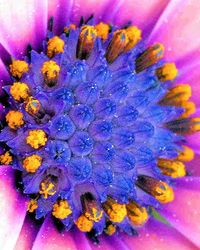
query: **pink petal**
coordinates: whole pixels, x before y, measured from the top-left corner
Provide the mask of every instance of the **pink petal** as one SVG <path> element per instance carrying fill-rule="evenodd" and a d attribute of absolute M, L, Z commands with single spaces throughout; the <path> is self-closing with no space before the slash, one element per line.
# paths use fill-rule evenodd
<path fill-rule="evenodd" d="M 50 250 L 61 250 L 65 249 L 74 250 L 78 249 L 72 235 L 72 232 L 68 232 L 62 233 L 58 232 L 58 231 L 53 223 L 52 219 L 50 218 L 46 218 L 37 236 L 33 246 L 32 250 L 37 250 L 41 249 Z"/>
<path fill-rule="evenodd" d="M 0 223 L 0 244 L 1 248 L 6 250 L 13 249 L 15 245 L 21 229 L 23 224 L 26 213 L 26 205 L 25 198 L 18 193 L 14 185 L 15 183 L 14 175 L 14 171 L 8 166 L 0 166 L 0 212 L 1 216 Z"/>
<path fill-rule="evenodd" d="M 26 48 L 28 44 L 32 44 L 35 49 L 41 46 L 41 42 L 44 38 L 46 33 L 47 15 L 47 1 L 45 0 L 41 1 L 37 1 L 31 0 L 30 1 L 22 0 L 16 4 L 16 2 L 11 0 L 7 0 L 9 1 L 4 1 L 0 3 L 1 12 L 0 13 L 0 21 L 1 25 L 0 34 L 0 42 L 14 57 L 19 58 L 20 54 L 24 53 Z"/>
<path fill-rule="evenodd" d="M 192 176 L 200 176 L 200 154 L 195 154 L 195 155 L 194 159 L 190 162 L 186 164 L 188 172 L 191 173 Z"/>
<path fill-rule="evenodd" d="M 200 177 L 187 177 L 182 179 L 178 180 L 175 186 L 175 200 L 167 205 L 165 205 L 164 210 L 160 212 L 164 215 L 164 216 L 171 224 L 173 226 L 182 234 L 191 241 L 199 247 L 200 247 L 200 209 Z"/>
<path fill-rule="evenodd" d="M 152 43 L 158 41 L 164 44 L 166 49 L 165 53 L 167 60 L 176 60 L 183 57 L 188 54 L 195 50 L 200 49 L 200 31 L 199 27 L 200 23 L 200 14 L 199 16 L 200 8 L 200 0 L 190 0 L 192 1 L 184 0 L 178 0 L 176 1 L 170 1 L 170 2 L 156 24 L 150 37 L 149 42 Z"/>
<path fill-rule="evenodd" d="M 161 14 L 169 1 L 167 0 L 154 0 L 150 1 L 142 0 L 126 0 L 116 14 L 113 22 L 120 25 L 125 24 L 130 21 L 135 25 L 136 25 L 143 30 L 143 37 L 145 37 L 149 31 L 150 31 Z M 111 14 L 112 12 L 111 8 L 113 8 L 113 5 L 110 9 Z"/>
<path fill-rule="evenodd" d="M 153 219 L 150 219 L 145 226 L 145 227 L 140 230 L 139 231 L 139 236 L 131 236 L 125 235 L 121 236 L 121 240 L 130 247 L 129 248 L 129 249 L 140 250 L 164 250 L 175 249 L 180 250 L 178 249 L 185 250 L 197 250 L 198 248 L 196 247 L 189 241 L 172 227 L 168 226 L 157 221 L 153 221 Z"/>

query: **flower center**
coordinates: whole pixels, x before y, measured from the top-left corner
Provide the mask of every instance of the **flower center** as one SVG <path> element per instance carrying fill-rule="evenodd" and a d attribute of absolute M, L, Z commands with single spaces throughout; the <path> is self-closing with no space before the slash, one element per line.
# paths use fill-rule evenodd
<path fill-rule="evenodd" d="M 79 27 L 72 24 L 64 29 L 60 36 L 54 35 L 50 30 L 42 53 L 31 51 L 29 60 L 14 60 L 9 67 L 13 82 L 9 87 L 5 88 L 9 102 L 5 117 L 5 126 L 1 132 L 0 141 L 6 150 L 0 153 L 0 164 L 12 164 L 13 168 L 21 170 L 24 193 L 31 195 L 27 210 L 36 214 L 36 219 L 46 215 L 51 211 L 53 216 L 64 224 L 68 230 L 74 223 L 81 232 L 92 232 L 96 235 L 103 233 L 110 235 L 114 234 L 117 230 L 124 230 L 124 226 L 135 228 L 144 225 L 149 217 L 149 199 L 152 206 L 157 207 L 174 200 L 174 194 L 171 179 L 185 176 L 187 172 L 187 162 L 192 160 L 194 156 L 193 150 L 187 146 L 182 145 L 184 136 L 200 130 L 200 118 L 189 117 L 195 112 L 195 104 L 189 101 L 191 94 L 191 89 L 189 85 L 183 83 L 171 88 L 169 83 L 177 77 L 178 71 L 174 63 L 169 63 L 162 60 L 164 53 L 164 46 L 158 43 L 146 48 L 141 41 L 143 32 L 135 26 L 130 25 L 126 28 L 118 29 L 102 22 L 95 25 L 90 25 L 86 23 Z"/>

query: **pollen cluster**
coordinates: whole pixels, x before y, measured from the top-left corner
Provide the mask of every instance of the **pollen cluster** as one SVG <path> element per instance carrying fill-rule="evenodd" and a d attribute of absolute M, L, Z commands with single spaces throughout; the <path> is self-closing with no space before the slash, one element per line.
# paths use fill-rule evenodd
<path fill-rule="evenodd" d="M 134 25 L 128 25 L 124 27 L 114 27 L 102 22 L 91 25 L 91 20 L 77 27 L 74 23 L 65 27 L 62 34 L 54 34 L 52 30 L 48 32 L 47 38 L 44 42 L 43 52 L 39 53 L 33 50 L 24 60 L 14 60 L 9 67 L 13 81 L 9 87 L 5 88 L 8 108 L 5 112 L 4 126 L 0 135 L 0 142 L 6 150 L 2 150 L 0 157 L 1 164 L 10 164 L 21 173 L 24 194 L 31 196 L 27 207 L 28 211 L 35 214 L 37 220 L 51 213 L 55 220 L 60 220 L 68 231 L 73 225 L 83 232 L 93 236 L 97 236 L 103 233 L 113 235 L 119 230 L 133 234 L 137 228 L 143 226 L 151 215 L 149 205 L 149 200 L 154 209 L 161 207 L 175 199 L 172 185 L 173 179 L 183 177 L 190 171 L 186 163 L 194 159 L 194 153 L 192 149 L 183 144 L 185 136 L 200 130 L 200 118 L 194 116 L 195 110 L 195 104 L 190 101 L 191 89 L 188 84 L 177 83 L 173 88 L 173 82 L 178 80 L 178 71 L 175 64 L 164 60 L 164 45 L 158 43 L 147 46 L 142 41 L 142 31 Z"/>

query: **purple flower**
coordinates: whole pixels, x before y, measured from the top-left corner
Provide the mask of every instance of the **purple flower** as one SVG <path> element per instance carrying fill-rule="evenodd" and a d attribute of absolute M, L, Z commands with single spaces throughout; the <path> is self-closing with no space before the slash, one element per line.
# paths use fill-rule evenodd
<path fill-rule="evenodd" d="M 12 1 L 1 3 L 0 20 L 1 24 L 0 37 L 0 57 L 1 95 L 0 114 L 1 123 L 0 144 L 0 212 L 1 216 L 0 229 L 0 243 L 1 249 L 9 250 L 14 249 L 123 249 L 198 249 L 200 245 L 199 234 L 200 185 L 199 174 L 200 152 L 199 135 L 199 92 L 198 53 L 200 44 L 198 27 L 200 4 L 198 0 L 186 1 L 99 1 L 22 1 L 17 4 Z"/>

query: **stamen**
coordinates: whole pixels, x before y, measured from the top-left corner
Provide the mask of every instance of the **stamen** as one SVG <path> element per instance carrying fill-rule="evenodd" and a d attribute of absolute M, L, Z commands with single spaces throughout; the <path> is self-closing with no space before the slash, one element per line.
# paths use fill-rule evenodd
<path fill-rule="evenodd" d="M 25 104 L 25 108 L 26 112 L 33 116 L 40 118 L 43 118 L 45 114 L 40 102 L 36 99 L 32 97 L 30 97 L 26 100 Z"/>
<path fill-rule="evenodd" d="M 27 84 L 20 82 L 16 82 L 11 86 L 10 91 L 10 93 L 15 100 L 18 101 L 25 100 L 29 95 L 29 86 L 28 88 Z"/>
<path fill-rule="evenodd" d="M 180 151 L 178 156 L 177 159 L 179 161 L 188 162 L 193 160 L 194 158 L 194 151 L 190 148 L 187 146 L 182 146 L 183 151 Z"/>
<path fill-rule="evenodd" d="M 129 41 L 128 36 L 126 32 L 126 30 L 116 30 L 118 31 L 114 32 L 112 39 L 110 43 L 107 48 L 105 57 L 106 57 L 108 63 L 112 63 L 119 55 L 123 53 Z"/>
<path fill-rule="evenodd" d="M 120 204 L 118 203 L 113 199 L 109 197 L 108 197 L 106 202 L 102 204 L 105 211 L 108 214 L 110 221 L 114 222 L 118 222 L 118 223 L 122 222 L 125 217 L 127 214 L 126 208 L 125 204 Z"/>
<path fill-rule="evenodd" d="M 27 211 L 31 213 L 33 213 L 38 207 L 38 205 L 37 200 L 31 199 L 28 203 Z"/>
<path fill-rule="evenodd" d="M 12 110 L 8 112 L 6 116 L 6 121 L 8 124 L 8 125 L 11 129 L 15 129 L 15 130 L 17 129 L 24 124 L 23 115 L 21 112 Z"/>
<path fill-rule="evenodd" d="M 52 37 L 54 38 L 49 39 L 47 46 L 47 53 L 48 57 L 52 58 L 54 56 L 57 54 L 65 52 L 64 51 L 64 44 L 65 44 L 63 40 L 57 36 Z"/>
<path fill-rule="evenodd" d="M 94 196 L 90 193 L 85 193 L 85 194 L 81 196 L 81 201 L 84 213 L 84 214 L 88 219 L 92 221 L 97 222 L 101 219 L 103 215 L 103 211 L 100 208 Z"/>
<path fill-rule="evenodd" d="M 26 157 L 23 161 L 23 167 L 27 172 L 31 173 L 35 173 L 39 167 L 40 167 L 42 162 L 42 158 L 38 155 L 34 154 L 33 155 Z"/>
<path fill-rule="evenodd" d="M 145 69 L 151 66 L 157 62 L 163 57 L 164 53 L 164 46 L 162 44 L 158 43 L 154 45 L 153 45 L 145 50 L 140 56 L 136 59 L 135 66 L 136 73 L 139 73 Z"/>
<path fill-rule="evenodd" d="M 51 196 L 55 194 L 56 192 L 56 188 L 54 184 L 47 178 L 46 180 L 42 181 L 40 185 L 40 189 L 39 193 L 43 195 L 45 199 L 47 199 L 49 195 L 50 196 Z"/>
<path fill-rule="evenodd" d="M 131 201 L 126 205 L 128 218 L 130 219 L 133 224 L 133 225 L 137 226 L 141 226 L 142 225 L 146 222 L 148 218 L 148 214 L 146 208 L 139 205 L 139 204 L 134 201 Z"/>
<path fill-rule="evenodd" d="M 137 178 L 136 185 L 147 193 L 153 196 L 161 203 L 168 203 L 174 200 L 174 193 L 172 187 L 168 186 L 168 184 L 164 182 L 153 178 L 149 176 L 141 175 Z"/>
<path fill-rule="evenodd" d="M 93 221 L 91 221 L 84 215 L 83 215 L 79 216 L 79 217 L 75 223 L 80 231 L 85 232 L 90 232 L 92 230 L 93 226 Z"/>
<path fill-rule="evenodd" d="M 173 160 L 163 159 L 158 159 L 158 163 L 157 164 L 158 166 L 161 170 L 163 174 L 169 176 L 173 178 L 184 177 L 186 174 L 185 166 L 182 162 Z"/>
<path fill-rule="evenodd" d="M 98 23 L 100 24 L 95 25 L 95 29 L 97 33 L 97 36 L 101 38 L 102 40 L 106 40 L 108 37 L 109 32 L 110 28 L 109 25 L 103 22 Z"/>
<path fill-rule="evenodd" d="M 45 84 L 46 82 L 47 86 L 51 87 L 55 86 L 56 82 L 57 84 L 58 75 L 59 77 L 60 68 L 59 66 L 55 61 L 51 60 L 49 61 L 44 62 L 42 67 L 41 71 L 44 76 Z"/>
<path fill-rule="evenodd" d="M 114 225 L 110 223 L 111 224 L 108 224 L 104 230 L 105 233 L 110 236 L 114 234 L 116 231 L 116 225 Z"/>
<path fill-rule="evenodd" d="M 0 164 L 3 165 L 10 165 L 8 164 L 12 163 L 13 158 L 12 157 L 9 152 L 9 151 L 5 152 L 4 154 L 0 155 Z"/>
<path fill-rule="evenodd" d="M 88 59 L 94 47 L 95 39 L 96 41 L 97 32 L 94 26 L 93 26 L 86 25 L 82 27 L 80 32 L 77 47 L 76 54 L 77 58 L 81 59 Z"/>
<path fill-rule="evenodd" d="M 38 148 L 45 145 L 47 141 L 47 138 L 45 132 L 42 130 L 31 130 L 26 138 L 26 142 L 35 149 L 39 149 Z"/>
<path fill-rule="evenodd" d="M 58 219 L 64 219 L 68 217 L 72 212 L 72 211 L 67 201 L 65 200 L 59 200 L 61 201 L 57 201 L 53 206 L 53 208 L 52 215 Z"/>
<path fill-rule="evenodd" d="M 20 78 L 21 78 L 23 74 L 27 72 L 29 68 L 28 65 L 28 63 L 24 61 L 20 60 L 14 60 L 10 66 L 9 64 L 10 71 L 13 77 Z"/>
<path fill-rule="evenodd" d="M 168 129 L 169 129 L 175 133 L 183 135 L 189 135 L 193 134 L 198 131 L 200 131 L 200 118 L 182 118 L 184 119 L 180 119 L 168 122 L 166 125 Z"/>
<path fill-rule="evenodd" d="M 156 74 L 158 78 L 161 82 L 167 81 L 171 81 L 175 79 L 178 74 L 178 71 L 175 64 L 173 63 L 166 63 L 166 64 L 156 70 Z"/>
<path fill-rule="evenodd" d="M 128 38 L 128 43 L 125 48 L 124 51 L 125 52 L 126 52 L 133 48 L 141 39 L 141 30 L 139 29 L 135 26 L 131 26 L 126 29 L 126 33 Z"/>
<path fill-rule="evenodd" d="M 183 112 L 179 118 L 186 118 L 195 113 L 196 109 L 196 107 L 194 103 L 192 102 L 187 101 L 184 101 L 180 102 L 180 103 L 175 106 L 177 106 L 181 107 L 185 110 L 184 113 Z"/>
<path fill-rule="evenodd" d="M 192 94 L 191 86 L 187 84 L 181 84 L 177 86 L 169 90 L 169 91 L 161 101 L 160 104 L 163 105 L 175 105 L 181 102 L 188 101 Z"/>
<path fill-rule="evenodd" d="M 68 27 L 64 27 L 64 33 L 68 36 L 70 32 L 70 30 L 76 30 L 76 25 L 74 24 L 70 24 L 70 26 Z"/>

